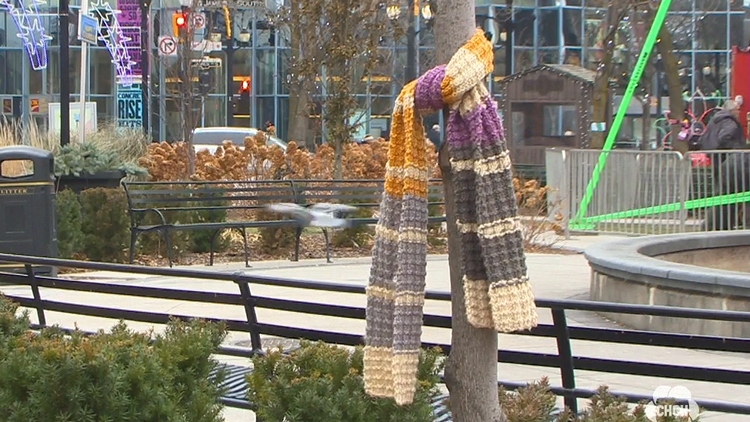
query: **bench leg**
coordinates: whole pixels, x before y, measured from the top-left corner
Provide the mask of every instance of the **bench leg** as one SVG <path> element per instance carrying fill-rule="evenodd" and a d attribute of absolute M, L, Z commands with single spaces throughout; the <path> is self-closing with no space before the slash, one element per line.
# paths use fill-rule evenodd
<path fill-rule="evenodd" d="M 294 258 L 291 260 L 295 262 L 299 261 L 299 253 L 300 249 L 301 237 L 303 231 L 303 227 L 299 226 L 297 226 L 295 236 L 295 251 Z"/>
<path fill-rule="evenodd" d="M 324 228 L 322 229 L 325 241 L 326 251 L 326 259 L 327 263 L 332 263 L 330 255 L 330 245 L 329 234 L 327 229 Z"/>
<path fill-rule="evenodd" d="M 171 239 L 169 230 L 165 228 L 161 230 L 162 235 L 165 241 L 166 246 L 167 250 L 167 255 L 169 266 L 171 269 L 173 266 L 173 253 Z"/>
<path fill-rule="evenodd" d="M 245 227 L 242 227 L 241 230 L 243 237 L 244 255 L 245 263 L 245 267 L 248 268 L 250 267 L 249 262 L 249 248 L 247 236 Z"/>
<path fill-rule="evenodd" d="M 133 229 L 131 229 L 130 249 L 129 250 L 129 264 L 133 264 L 134 263 L 135 251 L 136 244 L 139 233 L 139 232 Z"/>
<path fill-rule="evenodd" d="M 212 234 L 210 246 L 209 265 L 209 266 L 213 266 L 214 262 L 214 255 L 216 238 L 221 231 L 221 229 L 216 229 Z"/>

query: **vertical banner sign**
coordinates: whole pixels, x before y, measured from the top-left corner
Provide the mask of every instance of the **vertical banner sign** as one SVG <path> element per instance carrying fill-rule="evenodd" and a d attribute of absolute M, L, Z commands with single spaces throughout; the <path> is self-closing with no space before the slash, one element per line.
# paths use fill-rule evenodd
<path fill-rule="evenodd" d="M 117 101 L 117 127 L 139 128 L 142 127 L 142 117 L 143 109 L 142 96 L 140 84 L 134 84 L 127 87 L 118 84 Z"/>
<path fill-rule="evenodd" d="M 131 69 L 134 83 L 129 86 L 117 83 L 117 127 L 142 128 L 142 95 L 140 81 L 142 74 L 141 47 L 141 12 L 139 0 L 117 0 L 117 8 L 120 12 L 117 17 L 123 34 L 128 40 L 125 46 L 132 63 Z"/>
<path fill-rule="evenodd" d="M 117 0 L 117 8 L 120 12 L 117 17 L 122 33 L 128 40 L 126 44 L 126 49 L 132 61 L 132 74 L 136 80 L 142 75 L 141 52 L 141 15 L 140 2 L 137 0 Z"/>

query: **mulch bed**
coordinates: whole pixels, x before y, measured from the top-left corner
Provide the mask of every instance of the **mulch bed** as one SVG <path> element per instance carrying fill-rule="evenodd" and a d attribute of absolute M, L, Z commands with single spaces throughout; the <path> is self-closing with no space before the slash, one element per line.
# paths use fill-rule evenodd
<path fill-rule="evenodd" d="M 289 260 L 293 257 L 294 253 L 293 247 L 275 251 L 264 251 L 261 245 L 260 238 L 256 235 L 248 234 L 248 242 L 250 254 L 250 261 Z M 300 260 L 309 259 L 325 259 L 325 244 L 323 236 L 315 233 L 303 235 L 300 248 Z M 331 247 L 331 258 L 347 258 L 370 257 L 372 252 L 372 239 L 365 244 L 348 247 Z M 228 250 L 215 253 L 214 263 L 223 263 L 240 262 L 244 261 L 243 248 L 240 242 L 234 240 Z M 526 246 L 527 253 L 573 255 L 579 252 L 563 249 L 552 244 L 531 244 Z M 175 258 L 174 265 L 206 265 L 209 261 L 209 253 L 185 253 Z M 428 245 L 428 254 L 435 255 L 448 254 L 446 239 L 442 238 L 431 237 L 431 241 Z M 147 255 L 141 255 L 136 258 L 136 264 L 150 266 L 169 266 L 166 257 L 158 257 Z"/>
<path fill-rule="evenodd" d="M 263 250 L 259 236 L 248 233 L 248 243 L 251 261 L 288 260 L 294 256 L 294 246 L 280 250 L 270 251 Z M 309 259 L 325 259 L 325 241 L 322 234 L 311 233 L 302 236 L 300 247 L 300 260 Z M 331 258 L 344 258 L 367 257 L 371 256 L 372 248 L 372 239 L 365 244 L 348 247 L 331 247 Z M 242 262 L 244 260 L 243 247 L 240 240 L 232 239 L 230 246 L 226 251 L 217 252 L 214 257 L 214 263 Z M 209 261 L 209 253 L 184 253 L 174 259 L 174 265 L 206 265 Z M 150 266 L 169 266 L 166 257 L 157 257 L 149 255 L 141 255 L 136 257 L 135 264 Z M 428 246 L 428 254 L 447 254 L 447 247 L 444 240 L 439 240 Z"/>
<path fill-rule="evenodd" d="M 257 234 L 248 233 L 248 242 L 251 261 L 290 260 L 295 252 L 293 247 L 272 251 L 263 250 L 260 238 Z M 325 258 L 325 243 L 322 234 L 316 233 L 302 235 L 300 251 L 300 260 Z M 333 259 L 370 257 L 372 252 L 372 238 L 366 244 L 347 247 L 331 247 L 331 255 Z M 241 239 L 231 237 L 229 249 L 215 253 L 214 260 L 215 264 L 242 262 L 244 259 Z M 527 242 L 526 253 L 573 255 L 579 253 L 558 247 L 553 244 L 534 244 Z M 209 253 L 184 253 L 174 258 L 173 265 L 207 265 L 209 261 Z M 166 257 L 143 254 L 136 256 L 134 264 L 155 267 L 168 267 L 168 261 Z M 439 255 L 448 253 L 446 239 L 432 235 L 428 247 L 428 254 Z M 85 272 L 79 269 L 60 268 L 60 274 Z"/>

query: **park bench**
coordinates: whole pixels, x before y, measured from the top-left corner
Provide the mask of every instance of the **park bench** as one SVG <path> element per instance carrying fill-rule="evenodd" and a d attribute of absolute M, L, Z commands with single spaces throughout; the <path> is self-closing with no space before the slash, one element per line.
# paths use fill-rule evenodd
<path fill-rule="evenodd" d="M 213 265 L 216 239 L 223 229 L 239 230 L 243 236 L 245 265 L 249 265 L 249 250 L 247 239 L 247 228 L 284 227 L 295 226 L 294 220 L 268 212 L 261 212 L 268 204 L 284 202 L 306 206 L 322 202 L 352 205 L 363 211 L 351 219 L 353 225 L 369 225 L 378 223 L 376 213 L 382 196 L 384 180 L 298 180 L 179 182 L 123 182 L 128 202 L 128 210 L 131 222 L 131 233 L 129 262 L 133 263 L 137 241 L 142 233 L 158 233 L 166 244 L 169 266 L 173 263 L 171 233 L 176 231 L 207 230 L 212 231 L 208 265 Z M 430 184 L 429 205 L 433 214 L 429 222 L 438 223 L 444 222 L 442 186 L 439 180 L 432 180 Z M 294 259 L 299 260 L 302 227 L 296 226 Z M 329 230 L 323 229 L 327 262 L 331 262 L 331 252 Z M 189 216 L 196 211 L 214 215 L 213 222 Z"/>
<path fill-rule="evenodd" d="M 292 226 L 293 221 L 281 217 L 266 219 L 258 217 L 267 204 L 279 202 L 297 202 L 292 181 L 218 181 L 219 182 L 122 182 L 127 197 L 131 236 L 128 262 L 133 263 L 137 240 L 143 233 L 157 233 L 165 242 L 170 268 L 173 261 L 171 234 L 176 231 L 207 230 L 212 232 L 209 256 L 209 265 L 213 265 L 216 239 L 222 231 L 228 229 L 239 230 L 243 236 L 245 265 L 249 266 L 249 249 L 247 241 L 247 228 L 256 228 Z M 196 213 L 204 212 L 203 218 L 196 217 Z"/>

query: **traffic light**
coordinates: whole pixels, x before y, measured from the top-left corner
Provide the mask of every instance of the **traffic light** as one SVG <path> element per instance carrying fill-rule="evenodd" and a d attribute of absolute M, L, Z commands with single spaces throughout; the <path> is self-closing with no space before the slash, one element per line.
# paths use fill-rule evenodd
<path fill-rule="evenodd" d="M 212 81 L 211 72 L 208 70 L 201 70 L 199 74 L 199 89 L 202 95 L 205 95 L 209 93 L 211 89 Z"/>
<path fill-rule="evenodd" d="M 175 38 L 181 39 L 183 34 L 187 27 L 187 15 L 182 12 L 175 12 L 173 15 L 173 33 Z"/>
<path fill-rule="evenodd" d="M 234 112 L 235 118 L 249 118 L 250 114 L 250 101 L 251 81 L 250 77 L 242 80 L 240 84 L 239 95 L 235 104 Z"/>

